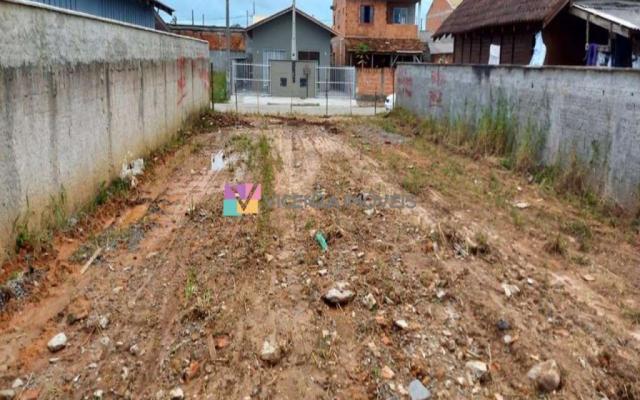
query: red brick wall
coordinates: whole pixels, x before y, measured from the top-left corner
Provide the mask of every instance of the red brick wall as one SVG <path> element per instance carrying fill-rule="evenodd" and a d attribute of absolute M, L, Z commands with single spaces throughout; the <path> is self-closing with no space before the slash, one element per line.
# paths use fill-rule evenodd
<path fill-rule="evenodd" d="M 416 24 L 410 25 L 387 24 L 387 5 L 390 3 L 386 0 L 334 0 L 334 29 L 344 37 L 355 36 L 375 38 L 410 39 L 418 39 L 418 28 Z M 373 23 L 367 24 L 360 23 L 360 9 L 361 5 L 371 5 L 374 9 L 374 18 Z"/>
<path fill-rule="evenodd" d="M 377 68 L 373 69 L 367 68 L 359 68 L 356 73 L 357 77 L 357 88 L 356 92 L 358 97 L 372 97 L 376 95 L 381 96 L 386 96 L 393 93 L 393 88 L 394 70 L 390 68 Z M 384 88 L 382 85 L 382 76 L 384 76 Z"/>
<path fill-rule="evenodd" d="M 216 31 L 206 31 L 198 30 L 180 29 L 178 30 L 169 28 L 171 32 L 179 35 L 192 37 L 209 42 L 209 50 L 226 50 L 226 34 L 224 30 Z M 244 32 L 231 32 L 231 51 L 238 52 L 245 51 L 246 47 Z"/>
<path fill-rule="evenodd" d="M 444 21 L 449 15 L 453 10 L 450 4 L 447 0 L 434 0 L 427 14 L 426 29 L 428 32 L 435 33 L 440 27 Z"/>

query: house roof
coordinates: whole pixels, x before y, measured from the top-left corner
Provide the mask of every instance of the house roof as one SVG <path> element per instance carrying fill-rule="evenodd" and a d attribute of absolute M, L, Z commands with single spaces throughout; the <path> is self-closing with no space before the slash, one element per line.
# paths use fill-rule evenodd
<path fill-rule="evenodd" d="M 640 3 L 636 0 L 580 0 L 574 2 L 572 6 L 591 14 L 603 18 L 628 29 L 636 31 L 640 31 Z"/>
<path fill-rule="evenodd" d="M 380 53 L 410 53 L 417 54 L 422 53 L 425 49 L 425 44 L 418 39 L 387 39 L 365 38 L 345 38 L 345 44 L 347 51 L 356 51 L 360 50 L 361 46 L 366 46 L 369 52 Z"/>
<path fill-rule="evenodd" d="M 444 22 L 434 36 L 435 38 L 450 34 L 457 34 L 487 27 L 520 23 L 547 23 L 571 1 L 569 0 L 464 0 Z"/>
<path fill-rule="evenodd" d="M 285 9 L 280 11 L 249 26 L 246 29 L 247 32 L 250 32 L 258 27 L 270 22 L 282 16 L 291 12 L 293 7 L 291 6 Z M 323 23 L 312 16 L 302 11 L 296 6 L 296 15 L 305 18 L 323 29 L 327 31 L 333 36 L 338 36 L 338 33 L 328 26 Z"/>
<path fill-rule="evenodd" d="M 151 0 L 150 3 L 155 7 L 169 14 L 172 14 L 175 10 L 162 2 L 157 0 Z"/>

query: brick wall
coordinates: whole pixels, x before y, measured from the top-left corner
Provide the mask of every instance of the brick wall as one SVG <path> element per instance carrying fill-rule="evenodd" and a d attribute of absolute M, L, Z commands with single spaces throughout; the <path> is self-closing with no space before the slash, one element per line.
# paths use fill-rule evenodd
<path fill-rule="evenodd" d="M 371 98 L 377 95 L 383 97 L 393 93 L 393 88 L 394 70 L 390 68 L 378 68 L 374 69 L 368 68 L 361 68 L 356 71 L 357 79 L 357 87 L 356 91 L 358 98 Z M 384 79 L 384 88 L 382 85 L 382 79 Z"/>
<path fill-rule="evenodd" d="M 334 16 L 335 20 L 334 29 L 343 36 L 357 36 L 375 38 L 404 39 L 418 39 L 418 27 L 414 24 L 400 25 L 402 24 L 389 24 L 387 21 L 387 7 L 389 2 L 385 0 L 334 0 Z M 373 7 L 374 11 L 374 18 L 373 23 L 365 24 L 360 22 L 360 9 L 361 5 L 368 5 Z"/>
<path fill-rule="evenodd" d="M 179 35 L 191 37 L 207 41 L 209 44 L 209 50 L 226 50 L 226 34 L 224 30 L 213 30 L 191 29 L 176 29 L 169 26 L 171 32 Z M 233 31 L 231 33 L 231 52 L 244 52 L 246 49 L 245 37 L 243 32 Z"/>
<path fill-rule="evenodd" d="M 426 28 L 427 32 L 435 33 L 440 27 L 444 21 L 450 14 L 453 10 L 450 4 L 447 0 L 434 0 L 431 6 L 427 15 Z"/>

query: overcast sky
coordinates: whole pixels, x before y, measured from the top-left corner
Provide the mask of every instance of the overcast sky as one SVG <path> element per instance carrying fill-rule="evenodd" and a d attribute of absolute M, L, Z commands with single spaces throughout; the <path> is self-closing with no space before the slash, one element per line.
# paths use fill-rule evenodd
<path fill-rule="evenodd" d="M 202 16 L 204 13 L 206 25 L 225 25 L 225 0 L 162 0 L 176 10 L 175 14 L 180 22 L 187 23 L 191 23 L 191 10 L 194 11 L 196 24 L 202 24 Z M 329 25 L 332 25 L 332 12 L 330 8 L 333 0 L 297 0 L 297 6 L 303 10 Z M 252 13 L 253 9 L 254 0 L 230 0 L 231 10 L 230 9 L 231 25 L 235 24 L 246 25 L 246 11 Z M 255 0 L 256 15 L 268 16 L 291 5 L 291 0 Z M 423 0 L 423 13 L 426 13 L 430 0 Z M 164 14 L 165 19 L 169 18 Z"/>

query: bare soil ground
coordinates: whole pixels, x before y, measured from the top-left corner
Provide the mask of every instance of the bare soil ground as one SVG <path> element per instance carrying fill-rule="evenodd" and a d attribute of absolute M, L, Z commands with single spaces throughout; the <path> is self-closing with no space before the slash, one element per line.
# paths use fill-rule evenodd
<path fill-rule="evenodd" d="M 17 377 L 24 383 L 15 389 L 17 399 L 167 399 L 178 386 L 189 399 L 407 399 L 409 382 L 419 379 L 435 399 L 640 399 L 640 244 L 638 233 L 509 171 L 490 159 L 474 160 L 426 141 L 382 130 L 378 119 L 314 119 L 263 117 L 224 121 L 218 116 L 203 123 L 204 133 L 190 137 L 178 151 L 156 162 L 139 187 L 124 200 L 96 211 L 93 223 L 56 235 L 50 256 L 32 262 L 14 261 L 2 270 L 21 268 L 32 275 L 27 294 L 3 302 L 0 330 L 0 389 L 11 387 Z M 404 209 L 344 207 L 327 209 L 278 207 L 254 216 L 222 217 L 223 183 L 261 182 L 266 193 L 370 198 L 371 194 L 413 196 L 417 207 Z M 542 392 L 526 375 L 533 365 L 555 359 L 562 379 L 556 391 Z M 346 282 L 356 297 L 339 307 L 329 307 L 321 297 L 339 282 Z M 210 154 L 225 148 L 228 164 L 222 172 L 210 172 Z M 47 348 L 48 340 L 61 331 L 69 338 L 65 348 L 53 354 Z M 98 246 L 104 250 L 84 275 L 79 272 Z M 329 250 L 323 254 L 313 235 L 319 230 L 326 236 Z M 487 366 L 486 374 L 469 367 L 473 361 Z M 266 341 L 274 349 L 269 358 L 262 354 Z"/>

